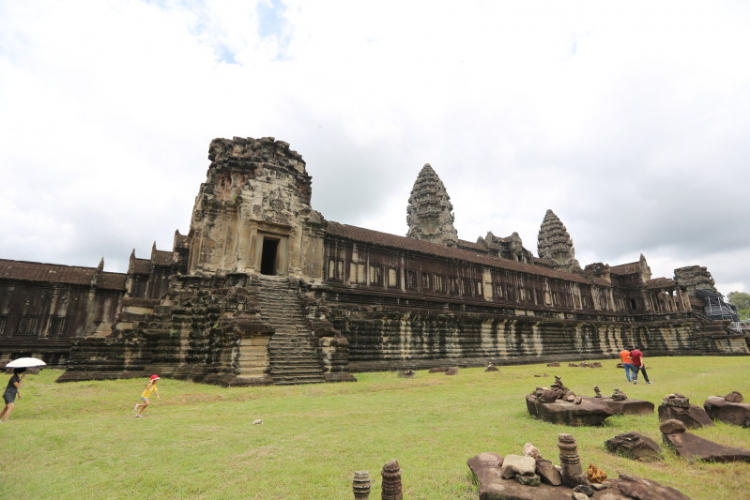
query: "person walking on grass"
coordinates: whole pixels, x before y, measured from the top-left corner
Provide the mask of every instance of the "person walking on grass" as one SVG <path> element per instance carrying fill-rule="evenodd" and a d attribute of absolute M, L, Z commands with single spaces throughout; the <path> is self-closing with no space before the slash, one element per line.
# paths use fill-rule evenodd
<path fill-rule="evenodd" d="M 145 410 L 150 404 L 150 398 L 152 394 L 156 394 L 157 398 L 160 399 L 157 387 L 157 381 L 161 378 L 157 375 L 152 375 L 145 388 L 141 396 L 141 403 L 137 403 L 134 408 L 136 418 L 142 418 Z"/>
<path fill-rule="evenodd" d="M 16 368 L 13 375 L 10 379 L 3 395 L 5 405 L 3 409 L 0 413 L 0 423 L 7 422 L 14 408 L 15 398 L 21 399 L 20 388 L 22 380 L 25 376 L 25 368 Z"/>
<path fill-rule="evenodd" d="M 639 346 L 630 352 L 634 367 L 634 376 L 633 383 L 637 385 L 637 378 L 639 371 L 643 373 L 643 377 L 647 384 L 651 384 L 651 383 L 647 374 L 645 364 L 643 364 L 643 358 L 642 347 Z"/>
<path fill-rule="evenodd" d="M 623 365 L 625 369 L 626 378 L 629 383 L 635 378 L 635 371 L 629 347 L 625 347 L 619 354 Z"/>

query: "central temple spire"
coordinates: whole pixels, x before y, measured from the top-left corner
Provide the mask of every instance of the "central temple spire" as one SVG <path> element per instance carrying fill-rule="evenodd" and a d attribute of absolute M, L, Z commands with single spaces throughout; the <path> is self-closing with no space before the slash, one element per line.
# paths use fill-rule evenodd
<path fill-rule="evenodd" d="M 539 232 L 538 241 L 538 251 L 541 258 L 551 261 L 555 269 L 572 272 L 581 270 L 578 262 L 575 258 L 575 251 L 572 240 L 565 226 L 552 210 L 547 210 Z"/>
<path fill-rule="evenodd" d="M 412 238 L 448 246 L 456 246 L 458 241 L 457 232 L 453 225 L 454 220 L 453 207 L 444 185 L 438 176 L 429 164 L 425 164 L 419 174 L 412 189 L 407 208 L 407 222 L 409 229 L 406 236 Z"/>

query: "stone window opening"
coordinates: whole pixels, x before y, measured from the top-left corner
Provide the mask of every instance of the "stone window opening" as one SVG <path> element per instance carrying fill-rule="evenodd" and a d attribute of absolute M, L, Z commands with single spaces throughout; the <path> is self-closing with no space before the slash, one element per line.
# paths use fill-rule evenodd
<path fill-rule="evenodd" d="M 406 288 L 409 289 L 415 289 L 417 288 L 416 277 L 416 272 L 411 270 L 407 270 L 406 273 Z"/>
<path fill-rule="evenodd" d="M 4 335 L 5 334 L 5 330 L 7 323 L 8 316 L 6 315 L 0 315 L 0 336 Z"/>
<path fill-rule="evenodd" d="M 400 288 L 399 277 L 399 270 L 396 268 L 389 268 L 388 273 L 388 286 L 392 288 Z"/>
<path fill-rule="evenodd" d="M 63 316 L 52 316 L 49 323 L 47 332 L 48 336 L 64 336 L 66 331 L 67 322 L 67 318 Z"/>
<path fill-rule="evenodd" d="M 339 258 L 330 258 L 328 268 L 328 279 L 334 281 L 343 281 L 344 269 L 344 263 L 343 259 Z"/>
<path fill-rule="evenodd" d="M 638 308 L 636 300 L 632 299 L 630 299 L 629 302 L 631 310 L 637 310 Z"/>
<path fill-rule="evenodd" d="M 350 282 L 358 284 L 367 284 L 366 266 L 366 262 L 351 262 L 350 267 Z"/>
<path fill-rule="evenodd" d="M 421 278 L 422 291 L 423 290 L 430 290 L 432 289 L 430 275 L 427 273 L 422 273 Z"/>
<path fill-rule="evenodd" d="M 16 335 L 21 336 L 37 336 L 38 332 L 39 316 L 29 315 L 22 316 L 17 329 Z"/>
<path fill-rule="evenodd" d="M 458 295 L 459 293 L 459 287 L 457 278 L 451 276 L 450 281 L 450 293 L 454 295 Z"/>
<path fill-rule="evenodd" d="M 370 285 L 383 286 L 383 268 L 380 266 L 371 266 L 370 269 L 371 273 L 370 280 Z"/>
<path fill-rule="evenodd" d="M 434 287 L 435 291 L 440 292 L 445 292 L 445 283 L 444 278 L 442 275 L 436 274 L 434 276 Z"/>

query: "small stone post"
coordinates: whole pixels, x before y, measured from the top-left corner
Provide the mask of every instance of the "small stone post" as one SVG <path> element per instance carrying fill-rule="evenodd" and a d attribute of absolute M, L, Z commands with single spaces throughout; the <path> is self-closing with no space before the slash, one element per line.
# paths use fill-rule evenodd
<path fill-rule="evenodd" d="M 571 434 L 558 434 L 558 445 L 560 452 L 560 460 L 562 471 L 562 479 L 563 485 L 573 488 L 579 485 L 590 485 L 585 473 L 582 468 L 578 454 L 576 441 Z"/>
<path fill-rule="evenodd" d="M 354 500 L 368 500 L 369 498 L 371 487 L 371 483 L 370 476 L 368 471 L 355 471 L 353 480 L 353 484 Z"/>
<path fill-rule="evenodd" d="M 381 500 L 403 500 L 401 477 L 401 471 L 397 460 L 392 460 L 385 464 L 382 470 L 382 483 Z"/>

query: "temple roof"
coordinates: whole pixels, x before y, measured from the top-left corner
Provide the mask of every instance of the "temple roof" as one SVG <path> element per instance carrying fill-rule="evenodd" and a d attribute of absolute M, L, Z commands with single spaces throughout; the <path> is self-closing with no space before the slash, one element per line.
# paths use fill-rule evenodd
<path fill-rule="evenodd" d="M 128 271 L 137 274 L 149 274 L 151 271 L 151 259 L 140 259 L 136 258 L 132 260 L 131 269 Z"/>
<path fill-rule="evenodd" d="M 0 259 L 0 279 L 53 283 L 90 286 L 94 277 L 98 275 L 96 287 L 102 289 L 125 290 L 126 275 L 121 273 L 101 272 L 96 267 L 83 267 L 29 262 Z"/>
<path fill-rule="evenodd" d="M 172 264 L 172 251 L 155 251 L 153 256 L 153 260 L 154 264 L 159 265 L 168 266 Z"/>
<path fill-rule="evenodd" d="M 554 270 L 546 267 L 523 263 L 490 255 L 486 253 L 478 254 L 472 251 L 454 247 L 449 247 L 412 238 L 404 237 L 329 221 L 328 226 L 328 233 L 334 236 L 346 238 L 356 241 L 446 258 L 462 260 L 482 265 L 554 278 L 581 283 L 594 284 L 610 287 L 610 283 L 603 279 L 590 276 Z"/>
<path fill-rule="evenodd" d="M 642 272 L 641 263 L 638 261 L 634 262 L 614 266 L 610 266 L 610 271 L 612 274 L 621 275 L 633 274 Z"/>
<path fill-rule="evenodd" d="M 662 278 L 657 278 L 649 280 L 645 283 L 646 289 L 669 288 L 673 288 L 677 286 L 676 282 L 672 279 L 666 278 L 660 277 Z"/>

